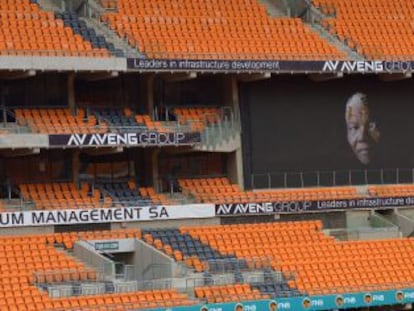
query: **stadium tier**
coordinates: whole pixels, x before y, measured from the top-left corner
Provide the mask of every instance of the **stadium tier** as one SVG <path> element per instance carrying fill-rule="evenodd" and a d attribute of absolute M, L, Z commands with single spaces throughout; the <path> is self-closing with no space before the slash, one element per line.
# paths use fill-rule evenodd
<path fill-rule="evenodd" d="M 19 184 L 21 203 L 25 206 L 38 210 L 69 209 L 87 209 L 117 207 L 122 206 L 126 207 L 139 206 L 168 205 L 175 203 L 174 200 L 169 198 L 167 194 L 158 193 L 151 187 L 137 187 L 134 181 L 114 181 L 110 182 L 98 181 L 92 185 L 84 182 L 79 188 L 73 183 L 47 183 Z M 4 205 L 0 211 L 6 211 Z M 6 204 L 0 201 L 2 204 Z"/>
<path fill-rule="evenodd" d="M 315 221 L 266 224 L 224 225 L 189 227 L 174 229 L 125 229 L 110 231 L 75 232 L 25 236 L 3 236 L 0 240 L 2 271 L 0 303 L 3 310 L 148 310 L 154 308 L 186 306 L 194 305 L 199 308 L 207 302 L 212 307 L 219 303 L 231 302 L 287 299 L 297 297 L 320 297 L 331 294 L 343 295 L 361 292 L 372 293 L 376 291 L 399 290 L 403 291 L 413 287 L 414 276 L 409 268 L 413 263 L 412 251 L 414 246 L 412 238 L 402 238 L 390 240 L 358 241 L 338 242 L 323 233 L 321 223 Z M 119 280 L 108 278 L 107 272 L 100 270 L 94 261 L 83 262 L 93 254 L 107 254 L 107 265 L 112 263 L 110 247 L 129 241 L 140 242 L 141 238 L 149 244 L 144 243 L 148 251 L 157 252 L 150 244 L 169 255 L 174 254 L 176 262 L 199 263 L 204 274 L 195 284 L 187 283 L 183 288 L 181 283 L 171 283 L 168 288 L 158 288 L 155 278 L 146 282 L 154 288 L 137 289 L 136 285 L 124 290 L 116 285 Z M 88 284 L 91 288 L 107 284 L 98 292 L 78 291 L 74 289 Z M 66 290 L 66 294 L 60 297 L 53 291 Z M 77 249 L 82 248 L 91 254 L 83 256 Z M 220 280 L 219 275 L 228 277 Z M 87 245 L 95 245 L 91 250 Z"/>
<path fill-rule="evenodd" d="M 413 102 L 414 40 L 413 34 L 414 0 L 0 0 L 0 311 L 322 311 L 355 310 L 391 311 L 414 310 L 414 191 Z"/>
<path fill-rule="evenodd" d="M 357 51 L 369 59 L 384 59 L 395 60 L 400 59 L 411 60 L 414 54 L 413 45 L 414 39 L 411 21 L 414 13 L 412 1 L 385 0 L 373 1 L 368 1 L 364 0 L 359 2 L 336 0 L 313 0 L 313 3 L 325 13 L 328 14 L 326 18 L 322 20 L 322 25 L 341 40 L 352 48 L 356 48 Z"/>
<path fill-rule="evenodd" d="M 70 27 L 65 26 L 64 22 L 60 19 L 56 18 L 52 12 L 42 11 L 39 6 L 35 1 L 26 0 L 0 1 L 1 28 L 0 35 L 0 55 L 33 55 L 56 56 L 77 56 L 100 57 L 109 57 L 110 55 L 107 49 L 93 47 L 91 43 L 83 39 L 81 35 L 74 33 Z"/>
<path fill-rule="evenodd" d="M 113 109 L 96 109 L 87 114 L 84 108 L 78 109 L 73 113 L 67 108 L 61 109 L 16 109 L 15 112 L 17 123 L 22 126 L 29 126 L 32 132 L 46 134 L 68 134 L 72 133 L 87 134 L 113 132 L 124 132 L 141 130 L 146 131 L 171 132 L 179 128 L 173 124 L 163 125 L 162 122 L 153 121 L 149 115 L 143 115 L 133 114 L 131 110 L 127 109 L 124 111 Z"/>
<path fill-rule="evenodd" d="M 323 40 L 298 18 L 273 18 L 268 15 L 264 6 L 260 5 L 257 0 L 247 1 L 215 1 L 207 4 L 201 1 L 182 1 L 179 6 L 158 1 L 136 1 L 116 0 L 117 12 L 104 14 L 102 19 L 121 36 L 127 38 L 130 44 L 136 47 L 149 58 L 178 59 L 298 59 L 345 59 L 346 55 L 328 42 Z"/>
<path fill-rule="evenodd" d="M 213 202 L 217 204 L 228 203 L 253 202 L 290 201 L 315 200 L 334 200 L 362 198 L 364 195 L 358 194 L 356 187 L 335 187 L 316 189 L 309 188 L 305 189 L 273 190 L 268 190 L 246 191 L 241 190 L 239 186 L 230 182 L 228 178 L 223 177 L 219 178 L 182 179 L 181 178 L 178 182 L 183 192 L 193 196 L 201 202 Z"/>
<path fill-rule="evenodd" d="M 24 126 L 29 126 L 33 133 L 52 134 L 82 133 L 86 134 L 95 133 L 103 133 L 107 132 L 107 125 L 105 122 L 98 124 L 96 118 L 92 115 L 86 116 L 86 113 L 84 109 L 78 109 L 74 115 L 69 109 L 16 109 L 15 112 L 17 124 Z"/>

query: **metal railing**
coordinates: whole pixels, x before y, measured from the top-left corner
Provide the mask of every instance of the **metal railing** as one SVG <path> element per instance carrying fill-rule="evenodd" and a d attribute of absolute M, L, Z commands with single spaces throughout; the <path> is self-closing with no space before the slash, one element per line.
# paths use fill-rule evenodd
<path fill-rule="evenodd" d="M 86 123 L 84 124 L 77 124 L 69 123 L 65 124 L 49 125 L 43 123 L 41 127 L 31 121 L 20 122 L 20 125 L 16 124 L 17 131 L 30 133 L 54 134 L 79 134 L 86 133 L 90 134 L 105 133 L 115 133 L 119 134 L 124 133 L 150 133 L 154 132 L 165 133 L 194 133 L 198 132 L 192 128 L 191 124 L 198 121 L 190 121 L 186 124 L 180 124 L 177 122 L 161 122 L 161 128 L 156 129 L 152 129 L 146 126 L 136 125 L 138 126 L 118 126 L 110 125 L 108 121 L 101 118 L 97 125 L 91 126 Z M 57 125 L 59 127 L 59 131 L 55 130 Z M 43 128 L 47 130 L 45 133 L 42 129 Z M 0 124 L 0 131 L 2 128 Z"/>
<path fill-rule="evenodd" d="M 354 169 L 346 170 L 316 171 L 282 172 L 255 174 L 251 174 L 251 186 L 253 189 L 290 188 L 318 187 L 345 186 L 353 186 L 375 184 L 409 184 L 414 183 L 414 168 L 395 168 L 393 169 Z"/>

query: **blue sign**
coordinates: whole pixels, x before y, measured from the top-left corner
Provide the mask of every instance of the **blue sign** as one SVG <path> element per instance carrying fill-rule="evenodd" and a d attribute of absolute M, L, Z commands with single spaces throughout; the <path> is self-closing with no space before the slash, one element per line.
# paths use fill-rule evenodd
<path fill-rule="evenodd" d="M 409 303 L 414 303 L 414 289 L 404 289 L 402 290 L 380 291 L 353 293 L 347 293 L 335 295 L 315 296 L 306 297 L 304 296 L 285 298 L 280 298 L 272 300 L 246 301 L 229 303 L 198 305 L 168 308 L 146 309 L 149 311 L 278 311 L 282 310 L 303 311 L 334 310 L 336 309 L 343 310 L 355 308 L 404 304 Z"/>

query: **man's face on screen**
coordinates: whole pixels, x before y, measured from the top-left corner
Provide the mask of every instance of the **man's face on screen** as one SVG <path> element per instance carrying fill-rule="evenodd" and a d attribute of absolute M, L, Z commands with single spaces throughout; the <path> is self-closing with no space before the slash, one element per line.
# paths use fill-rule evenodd
<path fill-rule="evenodd" d="M 362 164 L 367 165 L 371 162 L 372 156 L 372 148 L 376 143 L 378 141 L 379 135 L 374 123 L 371 123 L 369 117 L 369 109 L 367 105 L 360 102 L 355 102 L 347 106 L 346 122 L 347 128 L 347 136 L 348 142 L 352 149 L 355 155 Z"/>

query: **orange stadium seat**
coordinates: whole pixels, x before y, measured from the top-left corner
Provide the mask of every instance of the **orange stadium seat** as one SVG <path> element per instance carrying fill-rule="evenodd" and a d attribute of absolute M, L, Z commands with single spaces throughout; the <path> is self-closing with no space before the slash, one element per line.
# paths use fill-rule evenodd
<path fill-rule="evenodd" d="M 47 12 L 40 9 L 38 4 L 30 2 L 30 0 L 8 0 L 0 2 L 0 55 L 26 55 L 49 56 L 76 56 L 99 57 L 109 57 L 110 55 L 106 49 L 101 49 L 93 48 L 90 42 L 84 40 L 81 35 L 75 34 L 70 27 L 65 27 L 62 20 L 56 19 L 53 12 Z"/>
<path fill-rule="evenodd" d="M 86 116 L 86 111 L 83 109 L 77 109 L 76 115 L 68 109 L 54 109 L 50 108 L 48 109 L 16 109 L 15 112 L 17 122 L 22 125 L 28 125 L 33 132 L 44 134 L 81 134 L 104 133 L 108 131 L 108 125 L 104 122 L 98 124 L 96 117 L 92 115 Z"/>
<path fill-rule="evenodd" d="M 112 207 L 112 200 L 110 196 L 104 195 L 98 189 L 94 189 L 93 195 L 89 194 L 89 185 L 83 184 L 80 190 L 73 183 L 45 183 L 43 184 L 21 184 L 19 187 L 22 198 L 26 201 L 33 201 L 36 209 L 44 210 L 57 209 L 67 209 Z"/>
<path fill-rule="evenodd" d="M 59 298 L 52 298 L 37 285 L 58 282 L 94 282 L 99 275 L 92 269 L 86 267 L 83 263 L 55 248 L 55 244 L 63 244 L 69 248 L 73 247 L 73 243 L 79 240 L 90 239 L 94 240 L 107 239 L 141 238 L 141 231 L 137 229 L 126 230 L 78 232 L 23 236 L 6 236 L 0 237 L 0 259 L 2 271 L 2 277 L 0 281 L 0 310 L 31 310 L 35 311 L 89 308 L 96 310 L 125 310 L 125 307 L 135 309 L 160 307 L 183 306 L 194 304 L 194 300 L 174 289 L 150 290 L 131 292 L 112 293 L 90 296 L 75 296 Z"/>
<path fill-rule="evenodd" d="M 211 108 L 205 107 L 193 107 L 189 108 L 185 107 L 178 107 L 173 109 L 173 113 L 176 115 L 178 120 L 180 124 L 188 124 L 192 131 L 203 131 L 208 124 L 214 124 L 218 123 L 221 119 L 221 114 L 220 109 L 215 107 Z"/>
<path fill-rule="evenodd" d="M 267 15 L 266 9 L 255 0 L 242 1 L 238 0 L 216 0 L 210 2 L 187 0 L 181 1 L 179 6 L 172 3 L 156 0 L 144 1 L 132 0 L 120 0 L 116 1 L 105 1 L 109 6 L 117 8 L 117 12 L 108 13 L 102 16 L 102 20 L 121 36 L 127 38 L 130 44 L 136 47 L 149 58 L 196 59 L 293 59 L 344 59 L 346 56 L 316 34 L 298 18 L 273 18 Z"/>
<path fill-rule="evenodd" d="M 231 184 L 227 178 L 222 177 L 219 178 L 178 179 L 178 182 L 183 192 L 194 197 L 201 202 L 220 204 L 227 203 L 267 202 L 272 201 L 292 201 L 315 200 L 351 199 L 362 197 L 357 192 L 356 187 L 339 187 L 296 189 L 258 190 L 254 191 L 242 191 L 239 186 L 235 184 Z"/>
<path fill-rule="evenodd" d="M 329 16 L 322 21 L 322 25 L 333 34 L 369 59 L 382 60 L 411 60 L 414 55 L 414 35 L 412 29 L 412 20 L 414 16 L 414 1 L 410 0 L 405 1 L 393 0 L 363 0 L 357 1 L 335 0 L 313 0 L 313 4 Z"/>
<path fill-rule="evenodd" d="M 410 267 L 413 263 L 414 240 L 410 238 L 403 238 L 384 240 L 360 241 L 337 241 L 321 232 L 322 226 L 319 221 L 232 225 L 203 227 L 184 227 L 180 229 L 182 234 L 188 234 L 226 255 L 235 255 L 239 258 L 259 258 L 265 256 L 272 258 L 272 267 L 276 270 L 280 270 L 286 274 L 293 273 L 297 279 L 289 282 L 291 287 L 311 295 L 326 294 L 342 292 L 356 292 L 376 289 L 381 290 L 397 288 L 408 288 L 414 284 L 414 273 Z"/>

